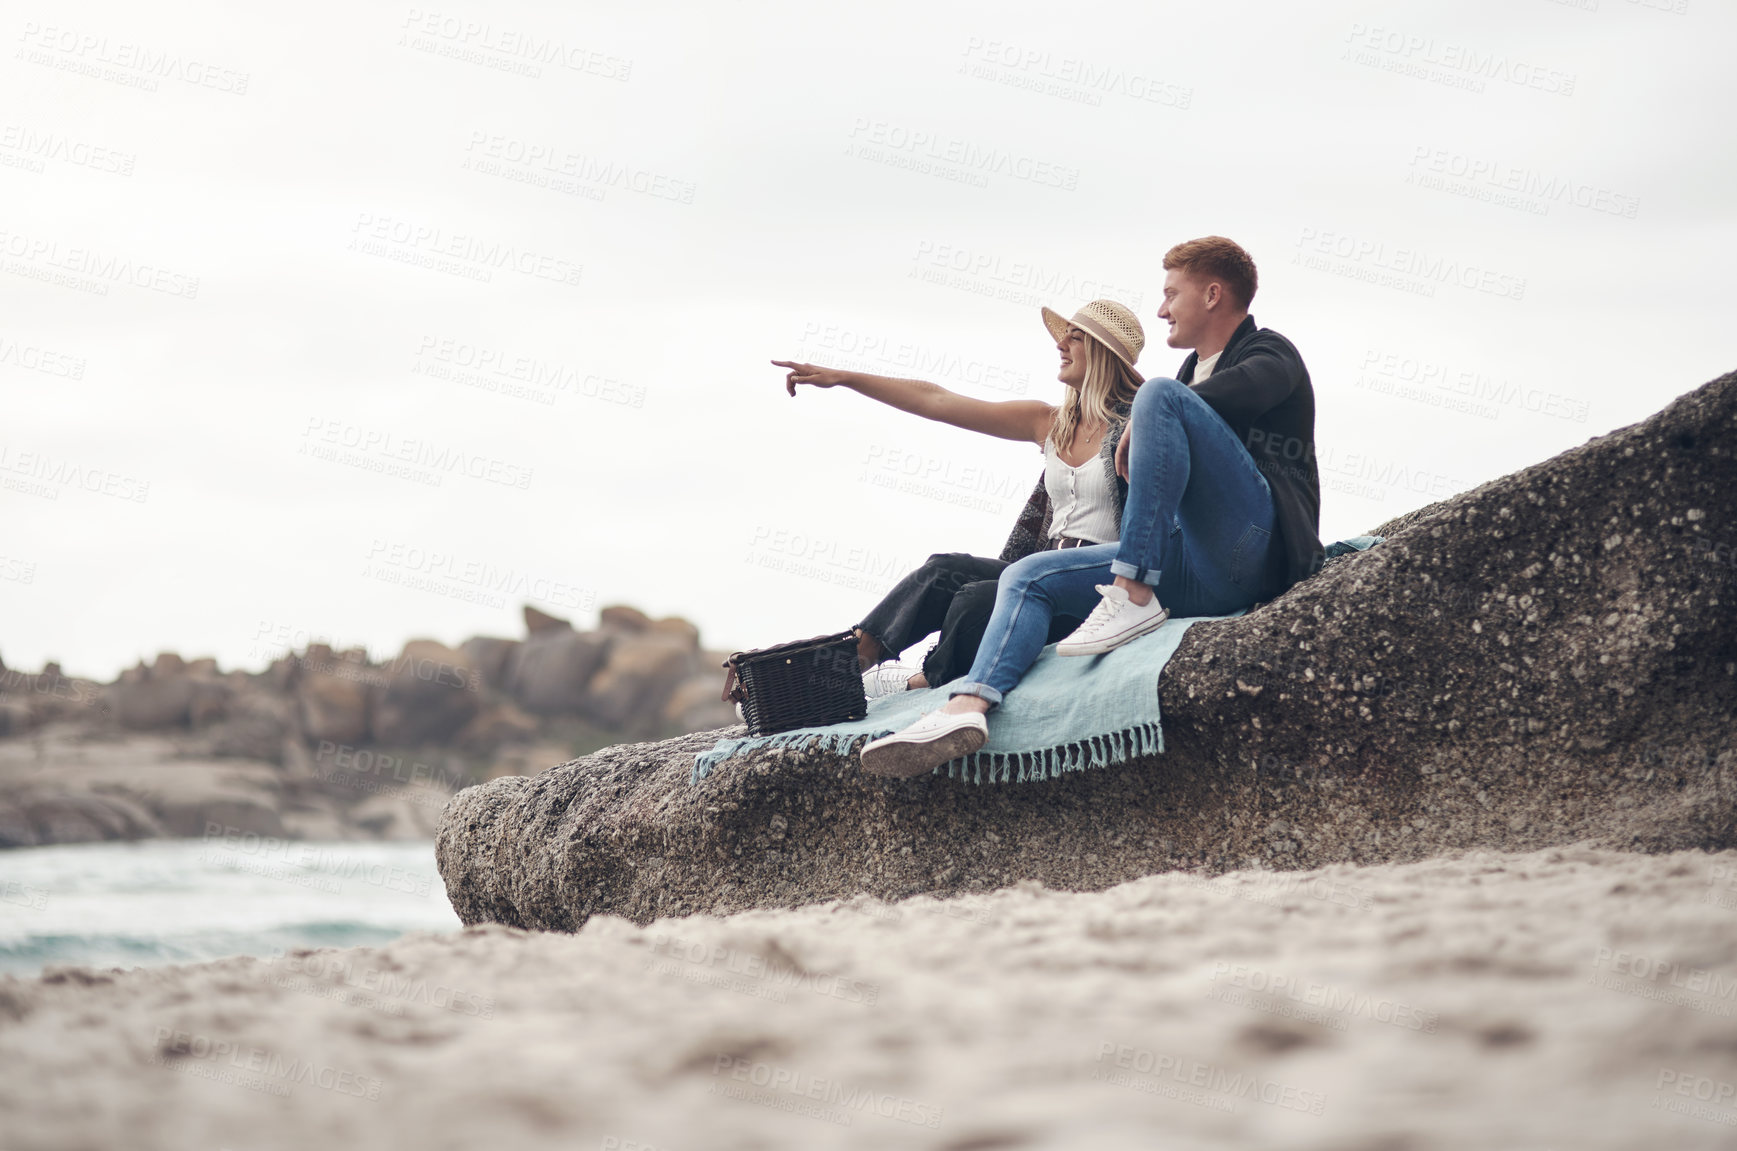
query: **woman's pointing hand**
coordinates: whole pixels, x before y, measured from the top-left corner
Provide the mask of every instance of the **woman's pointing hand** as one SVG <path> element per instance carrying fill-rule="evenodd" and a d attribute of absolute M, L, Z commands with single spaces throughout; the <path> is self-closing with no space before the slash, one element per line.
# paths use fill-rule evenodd
<path fill-rule="evenodd" d="M 792 396 L 796 395 L 796 384 L 805 384 L 824 388 L 836 386 L 847 383 L 849 376 L 848 372 L 805 363 L 773 360 L 773 365 L 789 369 L 786 376 L 786 390 Z"/>

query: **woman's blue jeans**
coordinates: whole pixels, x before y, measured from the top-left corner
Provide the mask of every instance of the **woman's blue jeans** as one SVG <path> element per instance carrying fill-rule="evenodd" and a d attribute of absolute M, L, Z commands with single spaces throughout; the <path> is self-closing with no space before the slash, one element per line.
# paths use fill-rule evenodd
<path fill-rule="evenodd" d="M 1128 496 L 1123 511 L 1119 543 L 1038 552 L 1014 562 L 999 577 L 995 607 L 972 668 L 949 695 L 971 694 L 998 705 L 1042 651 L 1053 614 L 1087 616 L 1101 598 L 1095 588 L 1119 575 L 1151 585 L 1172 617 L 1227 614 L 1256 602 L 1269 589 L 1275 515 L 1269 485 L 1230 426 L 1190 388 L 1175 379 L 1154 378 L 1140 385 L 1132 406 Z"/>

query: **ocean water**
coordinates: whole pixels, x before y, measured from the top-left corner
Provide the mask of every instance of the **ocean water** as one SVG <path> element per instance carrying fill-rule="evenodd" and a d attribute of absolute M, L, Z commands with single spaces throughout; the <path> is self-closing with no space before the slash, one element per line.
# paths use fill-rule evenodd
<path fill-rule="evenodd" d="M 432 842 L 398 843 L 287 842 L 250 836 L 207 840 L 167 840 L 0 850 L 0 972 L 32 976 L 48 965 L 131 967 L 202 961 L 234 955 L 273 956 L 293 948 L 379 945 L 412 931 L 454 931 L 460 927 L 435 866 Z"/>

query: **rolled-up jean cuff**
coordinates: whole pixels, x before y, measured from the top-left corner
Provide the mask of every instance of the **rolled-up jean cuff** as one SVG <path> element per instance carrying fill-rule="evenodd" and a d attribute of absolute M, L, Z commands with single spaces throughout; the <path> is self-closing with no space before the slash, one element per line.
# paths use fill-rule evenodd
<path fill-rule="evenodd" d="M 1153 570 L 1148 570 L 1143 580 L 1138 574 L 1139 569 L 1135 566 L 1119 560 L 1115 560 L 1110 563 L 1110 568 L 1113 575 L 1145 583 L 1153 587 L 1159 586 L 1161 579 L 1161 573 Z"/>
<path fill-rule="evenodd" d="M 1003 700 L 1003 693 L 985 684 L 971 682 L 967 681 L 956 686 L 949 692 L 949 698 L 961 695 L 971 695 L 983 699 L 992 706 L 999 706 Z"/>

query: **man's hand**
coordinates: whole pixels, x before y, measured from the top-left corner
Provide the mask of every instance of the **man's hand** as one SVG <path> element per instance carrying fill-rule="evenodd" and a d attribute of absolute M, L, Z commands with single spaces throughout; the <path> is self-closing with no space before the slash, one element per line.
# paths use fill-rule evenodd
<path fill-rule="evenodd" d="M 851 373 L 804 363 L 772 360 L 771 364 L 789 369 L 786 378 L 787 393 L 795 397 L 797 384 L 806 384 L 826 388 L 846 384 Z"/>
<path fill-rule="evenodd" d="M 1114 458 L 1116 473 L 1125 481 L 1130 481 L 1130 449 L 1132 425 L 1131 421 L 1125 428 L 1119 440 L 1115 451 Z"/>

